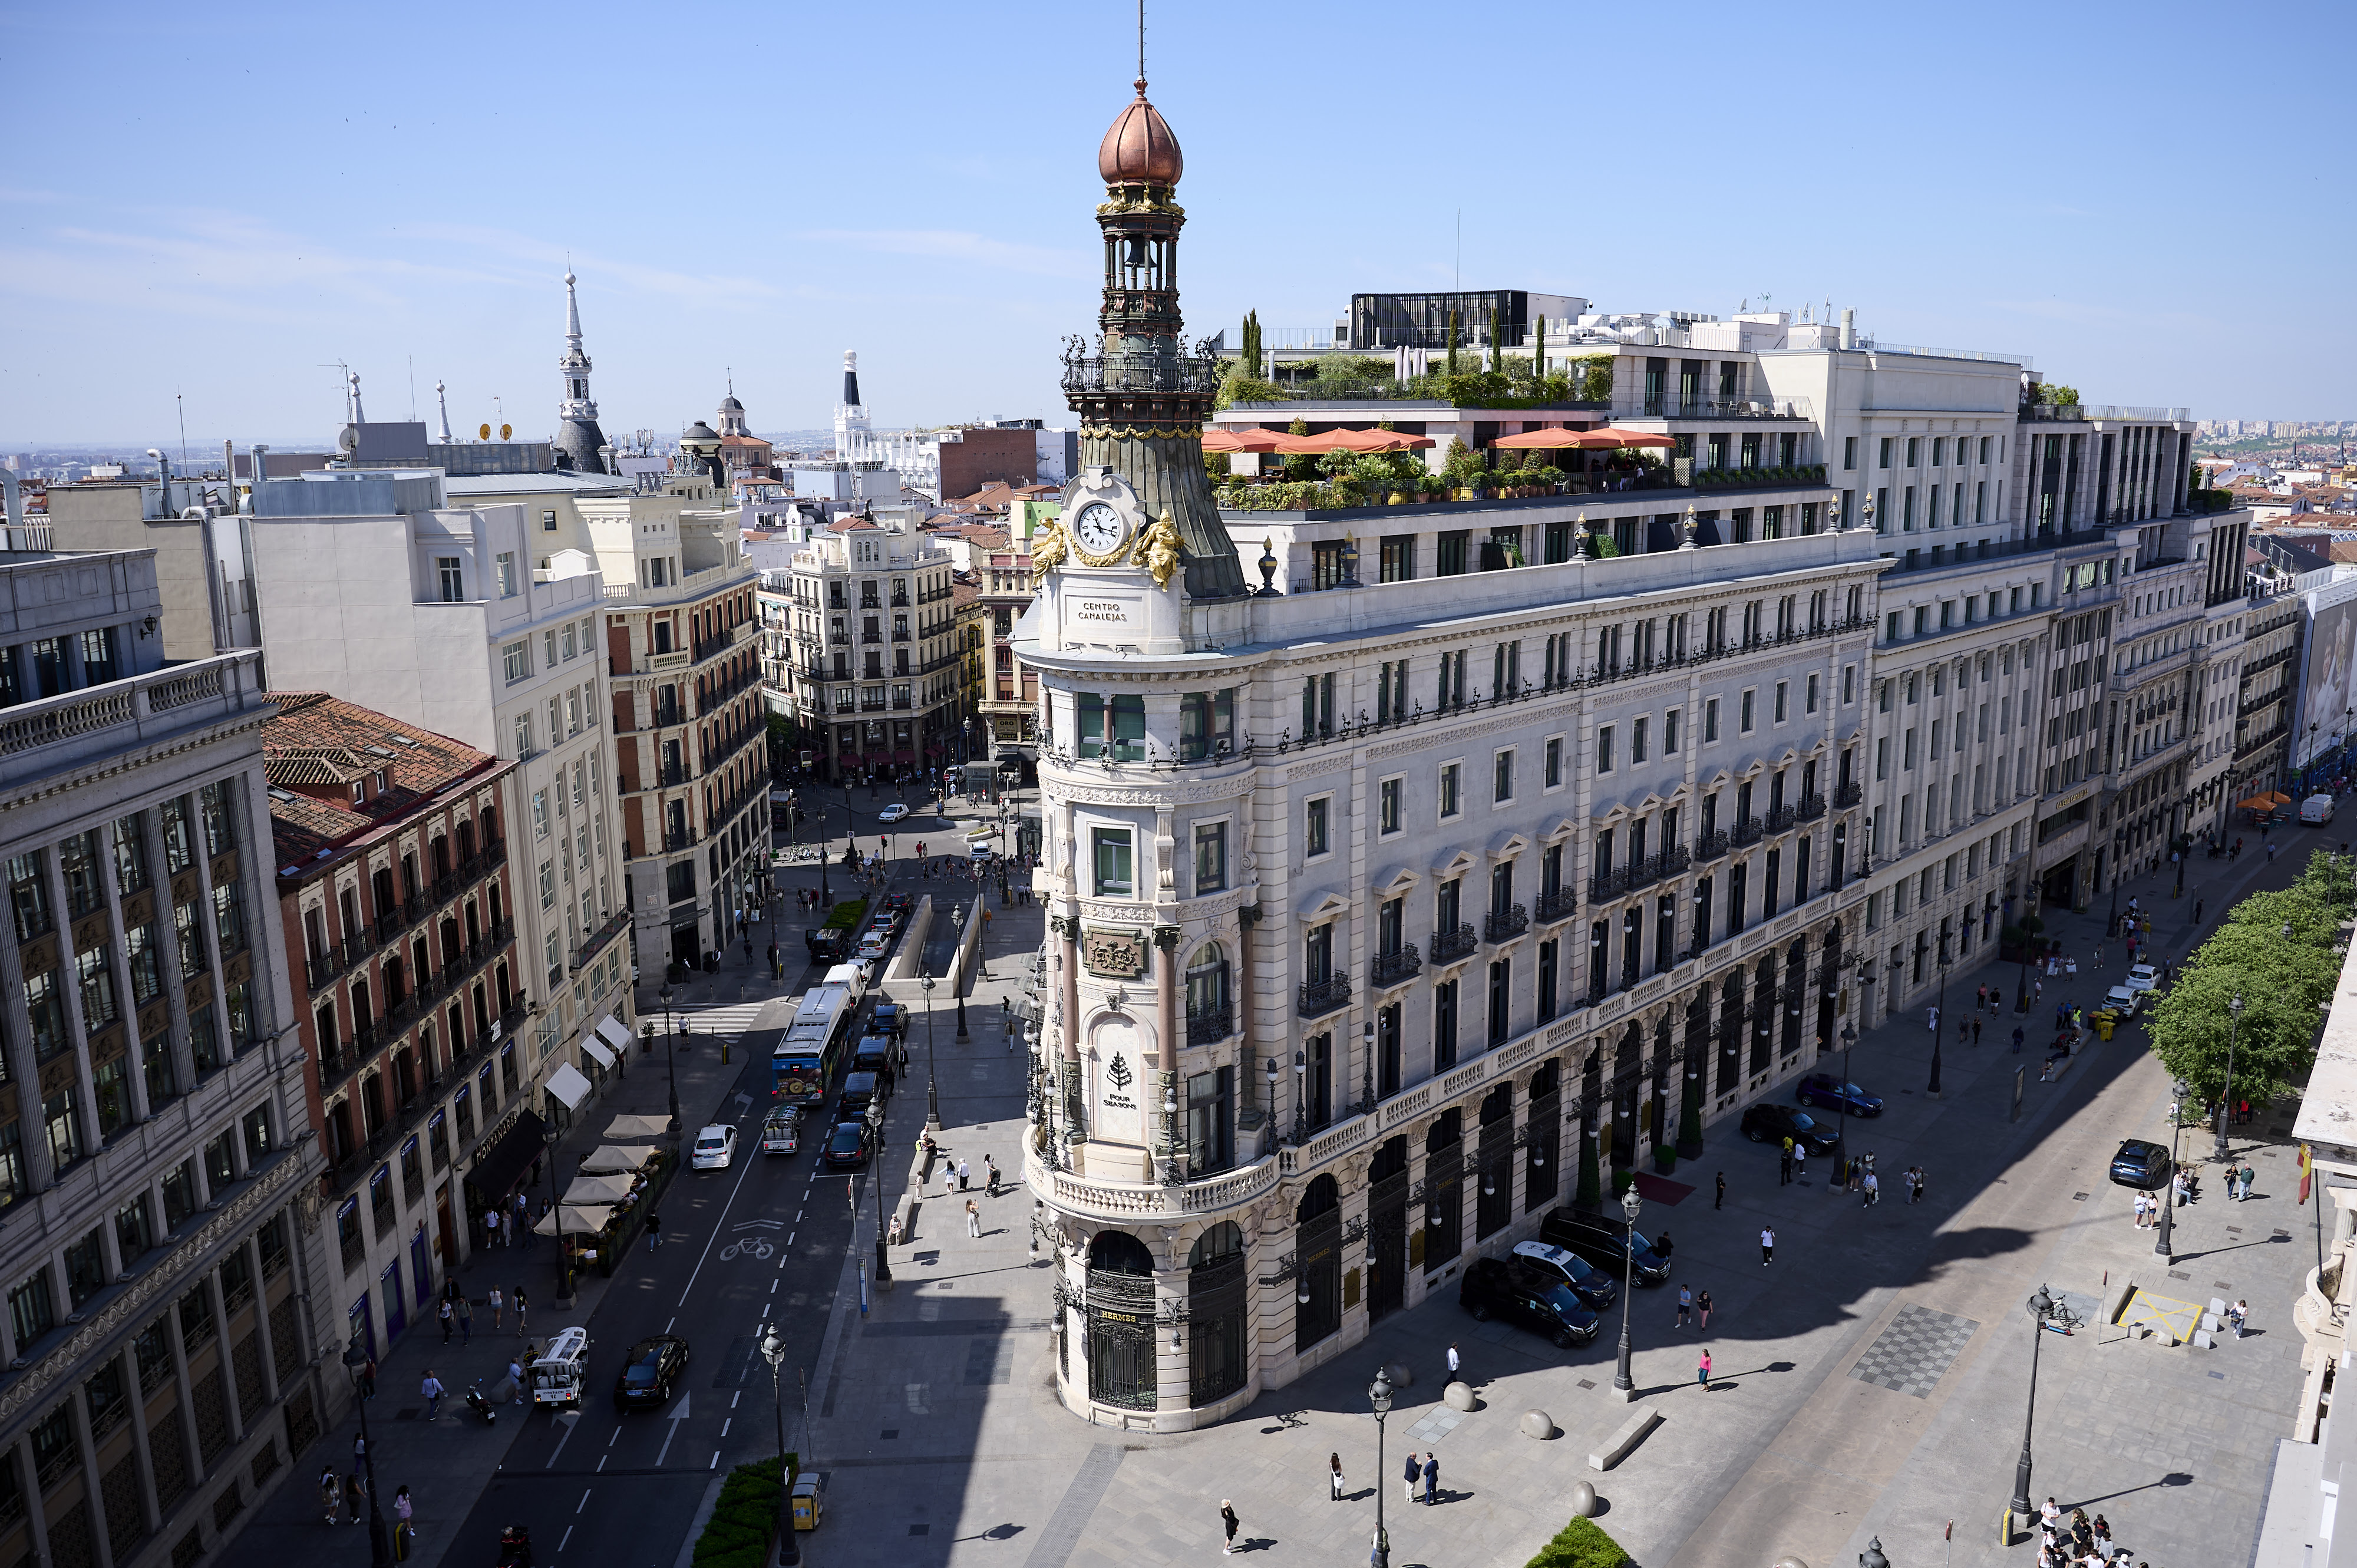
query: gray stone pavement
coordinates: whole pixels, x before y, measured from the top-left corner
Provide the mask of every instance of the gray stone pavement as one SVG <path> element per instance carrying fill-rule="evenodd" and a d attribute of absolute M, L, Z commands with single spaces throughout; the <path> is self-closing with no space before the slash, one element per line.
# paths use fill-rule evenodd
<path fill-rule="evenodd" d="M 1813 1171 L 1805 1185 L 1778 1186 L 1773 1155 L 1720 1124 L 1674 1177 L 1689 1193 L 1647 1205 L 1646 1229 L 1674 1233 L 1678 1277 L 1715 1297 L 1709 1333 L 1675 1329 L 1674 1294 L 1642 1290 L 1631 1303 L 1635 1382 L 1665 1422 L 1615 1471 L 1596 1476 L 1586 1455 L 1629 1414 L 1610 1391 L 1618 1315 L 1594 1346 L 1566 1355 L 1504 1324 L 1475 1325 L 1444 1297 L 1383 1321 L 1367 1343 L 1212 1431 L 1163 1436 L 1090 1428 L 1062 1411 L 1054 1392 L 1047 1269 L 1030 1263 L 1028 1194 L 982 1199 L 985 1236 L 973 1240 L 938 1186 L 893 1265 L 902 1283 L 861 1320 L 853 1303 L 822 1352 L 811 1452 L 828 1480 L 830 1525 L 810 1542 L 813 1562 L 1140 1567 L 1216 1551 L 1221 1499 L 1233 1498 L 1252 1550 L 1363 1558 L 1382 1484 L 1396 1564 L 1520 1563 L 1564 1522 L 1570 1486 L 1591 1479 L 1608 1503 L 1601 1521 L 1642 1564 L 1754 1568 L 1790 1552 L 1810 1563 L 1849 1563 L 1878 1532 L 1894 1563 L 1996 1563 L 1998 1514 L 2012 1488 L 2031 1348 L 2021 1303 L 2041 1281 L 2088 1306 L 2128 1279 L 2163 1297 L 2250 1299 L 2256 1333 L 2210 1350 L 2166 1348 L 2094 1326 L 2041 1347 L 2035 1493 L 2102 1511 L 2153 1566 L 2247 1561 L 2275 1437 L 2288 1429 L 2301 1341 L 2287 1317 L 2313 1248 L 2279 1112 L 2235 1136 L 2262 1176 L 2251 1203 L 2227 1204 L 2214 1183 L 2179 1218 L 2174 1261 L 2158 1259 L 2105 1168 L 2119 1137 L 2164 1132 L 2167 1081 L 2133 1027 L 2040 1084 L 2036 1048 L 2013 1056 L 2009 1004 L 1974 1047 L 1943 1047 L 1943 1098 L 1926 1098 L 1930 1045 L 1917 1007 L 1865 1033 L 1854 1072 L 1889 1101 L 1885 1115 L 1851 1132 L 1885 1176 L 1884 1199 L 1870 1210 Z M 977 1046 L 939 1053 L 951 1151 L 1018 1170 L 1023 1062 Z M 2247 853 L 2240 863 L 2196 862 L 2181 903 L 2158 876 L 2127 885 L 2156 909 L 2157 952 L 2181 959 L 2197 896 L 2211 923 L 2241 891 L 2288 882 L 2298 866 Z M 2092 1003 L 2125 966 L 2115 943 L 2103 972 L 2089 964 L 2102 917 L 2048 913 L 2049 932 L 2081 956 L 2073 998 Z M 1435 1422 L 1448 1342 L 1458 1342 L 1482 1403 L 1442 1435 Z M 1442 1511 L 1403 1504 L 1394 1474 L 1406 1449 L 1439 1453 Z M 1383 1475 L 1363 1386 L 1384 1361 L 1414 1371 L 1386 1427 Z M 1983 983 L 2012 992 L 2016 967 L 1991 962 L 1951 975 L 1950 1027 Z M 988 951 L 1013 957 L 1037 940 L 1037 910 L 996 923 Z M 1560 1434 L 1536 1443 L 1515 1430 L 1525 1408 L 1547 1410 Z M 1910 1207 L 1895 1173 L 1918 1163 L 1930 1174 L 1926 1203 Z M 1328 1500 L 1329 1454 L 1343 1456 L 1347 1500 Z M 1763 1222 L 1779 1232 L 1775 1264 L 1761 1268 L 1756 1239 Z M 1707 1391 L 1694 1377 L 1703 1344 L 1716 1361 Z M 1726 1171 L 1726 1208 L 1712 1208 L 1711 1176 Z M 2021 1118 L 2011 1118 L 2015 1069 L 2025 1069 Z"/>

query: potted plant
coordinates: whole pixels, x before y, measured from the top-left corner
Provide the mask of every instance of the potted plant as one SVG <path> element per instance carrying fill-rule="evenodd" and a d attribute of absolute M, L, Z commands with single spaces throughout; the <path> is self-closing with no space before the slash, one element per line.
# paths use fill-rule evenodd
<path fill-rule="evenodd" d="M 1653 1153 L 1657 1171 L 1665 1175 L 1674 1170 L 1677 1156 L 1674 1146 L 1667 1144 L 1656 1144 Z"/>

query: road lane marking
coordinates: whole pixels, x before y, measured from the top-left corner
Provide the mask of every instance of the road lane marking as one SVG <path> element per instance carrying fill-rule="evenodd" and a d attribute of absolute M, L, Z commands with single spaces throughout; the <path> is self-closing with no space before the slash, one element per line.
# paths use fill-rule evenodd
<path fill-rule="evenodd" d="M 553 1468 L 564 1447 L 576 1429 L 581 1417 L 578 1412 L 559 1414 L 556 1419 L 565 1424 L 565 1430 L 544 1467 Z"/>
<path fill-rule="evenodd" d="M 707 1466 L 708 1470 L 716 1469 L 720 1454 L 718 1450 L 715 1450 L 711 1462 Z"/>
<path fill-rule="evenodd" d="M 592 1494 L 593 1488 L 585 1488 L 582 1498 L 576 1508 L 576 1516 L 586 1509 L 586 1506 Z"/>
<path fill-rule="evenodd" d="M 717 1226 L 707 1240 L 706 1246 L 688 1281 L 679 1304 L 683 1305 L 692 1293 L 693 1285 L 717 1239 Z M 721 1211 L 724 1218 L 732 1206 L 746 1178 L 755 1165 L 749 1161 L 741 1170 L 737 1180 Z"/>
<path fill-rule="evenodd" d="M 601 1473 L 609 1456 L 601 1456 L 595 1473 Z"/>
<path fill-rule="evenodd" d="M 560 1541 L 557 1550 L 560 1553 L 564 1550 L 570 1538 L 574 1527 L 568 1527 L 564 1536 Z"/>
<path fill-rule="evenodd" d="M 737 1393 L 732 1396 L 732 1402 L 730 1407 L 732 1411 L 736 1408 L 742 1396 L 742 1391 L 740 1389 Z"/>
<path fill-rule="evenodd" d="M 792 1246 L 796 1233 L 790 1233 L 786 1245 L 790 1250 Z M 780 1267 L 782 1268 L 783 1264 L 783 1261 L 781 1258 Z"/>
<path fill-rule="evenodd" d="M 770 1288 L 770 1294 L 774 1294 L 779 1282 L 773 1279 L 771 1286 Z"/>
<path fill-rule="evenodd" d="M 724 1439 L 728 1435 L 729 1428 L 733 1422 L 733 1416 L 725 1420 L 722 1435 Z"/>

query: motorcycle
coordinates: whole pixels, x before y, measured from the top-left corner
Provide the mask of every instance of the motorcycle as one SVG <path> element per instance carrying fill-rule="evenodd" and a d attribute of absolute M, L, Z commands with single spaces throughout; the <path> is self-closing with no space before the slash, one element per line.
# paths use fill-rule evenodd
<path fill-rule="evenodd" d="M 496 1424 L 496 1410 L 482 1390 L 479 1379 L 466 1393 L 465 1400 L 468 1409 L 480 1416 L 486 1425 Z"/>
<path fill-rule="evenodd" d="M 528 1530 L 521 1525 L 510 1525 L 503 1530 L 500 1538 L 496 1568 L 533 1568 L 532 1546 Z"/>

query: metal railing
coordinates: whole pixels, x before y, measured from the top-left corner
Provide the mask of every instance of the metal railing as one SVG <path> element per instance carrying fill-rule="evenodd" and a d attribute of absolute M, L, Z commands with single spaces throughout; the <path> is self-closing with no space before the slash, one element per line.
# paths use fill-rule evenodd
<path fill-rule="evenodd" d="M 1461 924 L 1452 930 L 1436 930 L 1431 937 L 1428 947 L 1431 961 L 1437 964 L 1450 962 L 1471 952 L 1478 943 L 1474 928 L 1469 924 Z"/>
<path fill-rule="evenodd" d="M 1504 910 L 1493 910 L 1485 918 L 1483 929 L 1486 940 L 1494 944 L 1511 940 L 1526 932 L 1530 924 L 1530 917 L 1525 906 L 1516 904 Z"/>
<path fill-rule="evenodd" d="M 1835 792 L 1834 802 L 1836 807 L 1849 807 L 1859 803 L 1862 800 L 1862 785 L 1855 780 L 1839 785 Z"/>
<path fill-rule="evenodd" d="M 1696 839 L 1694 851 L 1694 860 L 1697 863 L 1705 863 L 1725 856 L 1730 846 L 1730 836 L 1726 830 L 1718 830 L 1701 835 Z"/>
<path fill-rule="evenodd" d="M 1233 1033 L 1232 1006 L 1224 1003 L 1216 1006 L 1187 1009 L 1187 1036 L 1189 1046 L 1211 1045 L 1225 1039 Z"/>
<path fill-rule="evenodd" d="M 1540 894 L 1535 904 L 1536 918 L 1543 922 L 1550 922 L 1567 918 L 1576 910 L 1577 902 L 1575 891 L 1567 887 L 1552 892 Z"/>
<path fill-rule="evenodd" d="M 1404 943 L 1396 950 L 1377 952 L 1372 958 L 1370 965 L 1371 983 L 1380 987 L 1397 983 L 1411 978 L 1420 972 L 1422 961 L 1415 943 Z"/>
<path fill-rule="evenodd" d="M 1812 793 L 1803 797 L 1797 808 L 1798 818 L 1803 821 L 1813 821 L 1824 815 L 1827 808 L 1826 798 L 1821 793 Z"/>
<path fill-rule="evenodd" d="M 1798 819 L 1798 806 L 1792 804 L 1787 804 L 1770 809 L 1766 820 L 1766 829 L 1770 833 L 1785 832 L 1794 826 Z"/>
<path fill-rule="evenodd" d="M 1298 989 L 1298 1013 L 1301 1017 L 1314 1017 L 1348 1004 L 1350 989 L 1345 972 L 1336 971 L 1325 979 L 1302 983 Z"/>
<path fill-rule="evenodd" d="M 1755 816 L 1743 819 L 1735 825 L 1731 833 L 1732 843 L 1737 846 L 1745 846 L 1757 842 L 1764 836 L 1765 827 L 1760 818 Z"/>

